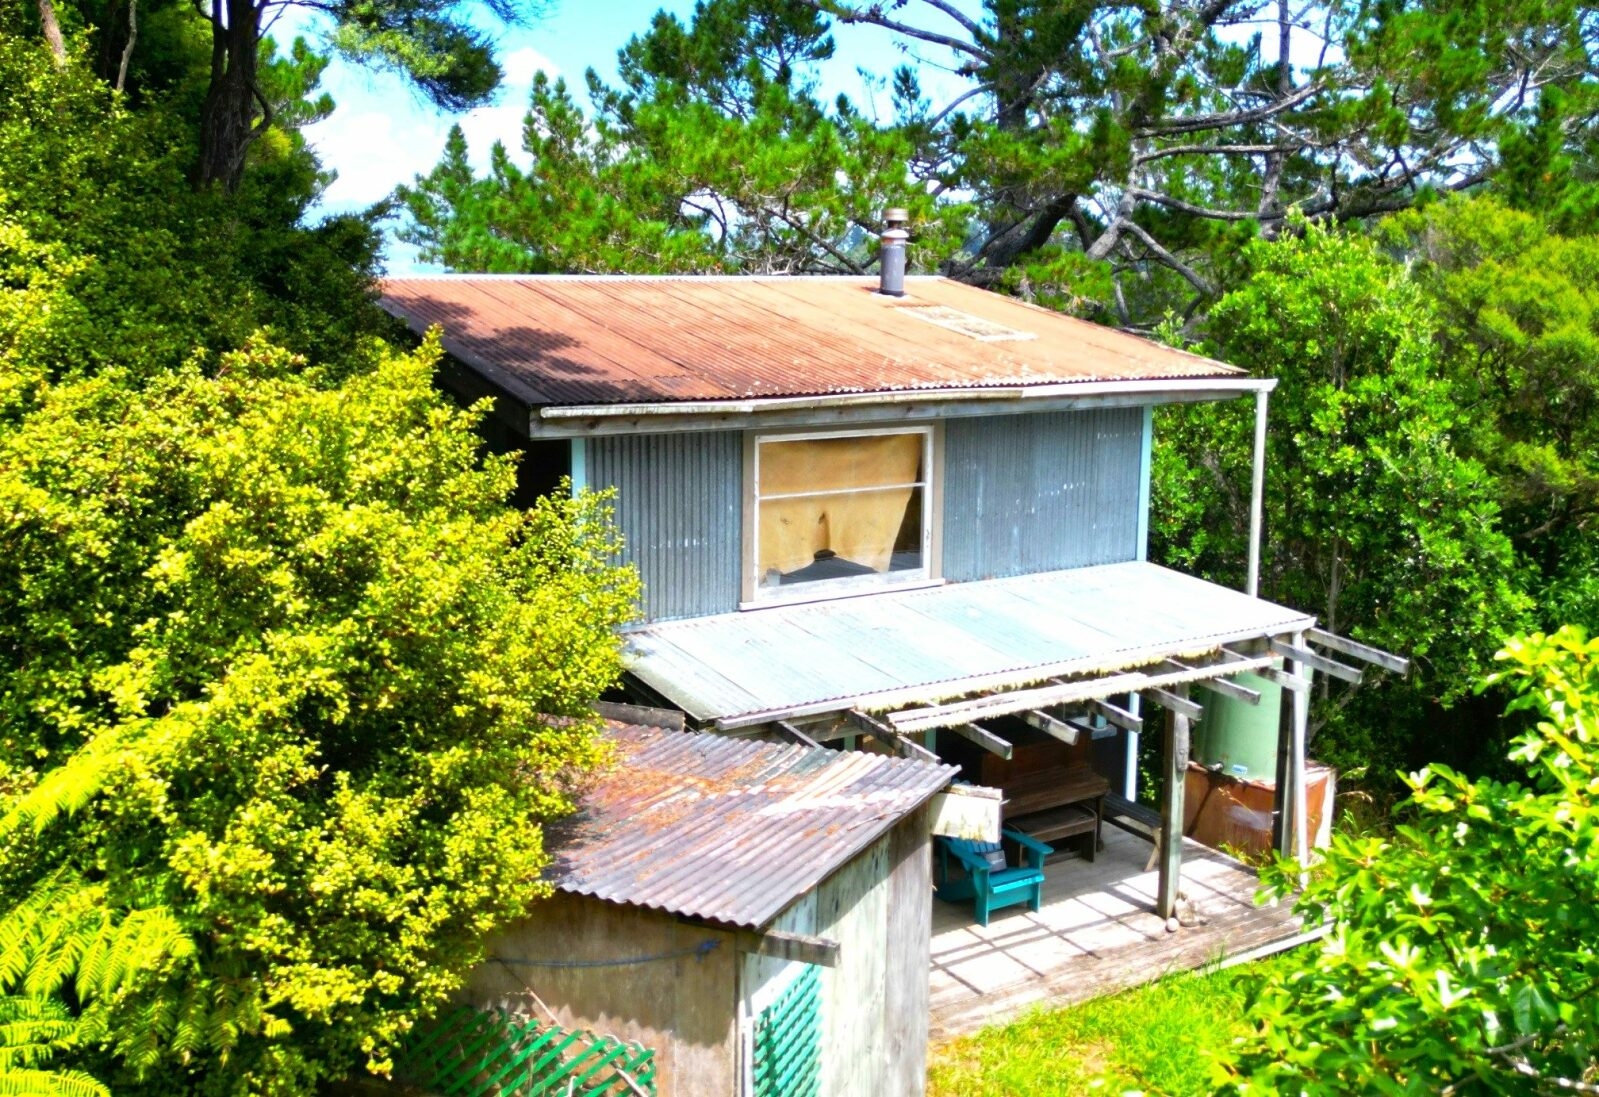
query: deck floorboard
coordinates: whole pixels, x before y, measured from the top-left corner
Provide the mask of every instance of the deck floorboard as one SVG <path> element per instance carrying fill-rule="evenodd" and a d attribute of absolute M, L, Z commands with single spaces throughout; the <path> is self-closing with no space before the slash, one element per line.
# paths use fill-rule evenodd
<path fill-rule="evenodd" d="M 1017 906 L 996 912 L 987 928 L 975 924 L 970 905 L 934 901 L 931 984 L 932 1037 L 947 1038 L 1006 1021 L 1035 1004 L 1065 1005 L 1139 985 L 1163 975 L 1243 954 L 1289 946 L 1301 937 L 1301 923 L 1287 906 L 1261 907 L 1252 900 L 1259 882 L 1252 871 L 1236 859 L 1185 839 L 1182 880 L 1194 923 L 1169 933 L 1154 912 L 1157 872 L 1145 869 L 1152 848 L 1147 840 L 1108 825 L 1104 834 L 1106 847 L 1093 863 L 1069 857 L 1050 860 L 1042 910 L 1036 914 Z"/>

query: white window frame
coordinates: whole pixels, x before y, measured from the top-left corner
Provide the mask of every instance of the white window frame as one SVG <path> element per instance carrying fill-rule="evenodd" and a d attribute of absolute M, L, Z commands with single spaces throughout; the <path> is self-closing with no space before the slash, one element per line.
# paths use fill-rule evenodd
<path fill-rule="evenodd" d="M 828 600 L 941 585 L 943 423 L 935 422 L 917 425 L 836 430 L 745 431 L 743 510 L 743 567 L 740 609 L 745 610 L 780 605 Z M 769 442 L 878 437 L 911 433 L 922 437 L 922 478 L 914 485 L 922 489 L 922 566 L 917 569 L 806 582 L 778 588 L 761 587 L 758 581 L 760 445 Z M 838 490 L 838 494 L 879 491 L 893 484 L 867 488 Z"/>

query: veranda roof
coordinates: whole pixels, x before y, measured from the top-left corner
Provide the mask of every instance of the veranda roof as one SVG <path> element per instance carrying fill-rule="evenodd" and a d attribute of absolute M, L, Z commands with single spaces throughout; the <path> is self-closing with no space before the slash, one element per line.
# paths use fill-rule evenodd
<path fill-rule="evenodd" d="M 881 711 L 975 697 L 984 715 L 1135 691 L 1150 686 L 1220 677 L 1251 667 L 1208 660 L 1204 666 L 1165 666 L 1163 678 L 1127 673 L 1130 669 L 1221 654 L 1224 646 L 1281 637 L 1315 626 L 1312 616 L 1152 564 L 1127 562 L 1017 577 L 763 609 L 639 627 L 628 634 L 629 673 L 698 720 L 729 728 L 857 709 Z M 899 730 L 923 730 L 976 718 L 968 711 L 941 722 L 940 714 L 892 713 L 888 721 Z M 1005 691 L 1019 691 L 1013 705 L 983 699 Z M 1035 689 L 1040 683 L 1052 683 L 1052 693 Z"/>

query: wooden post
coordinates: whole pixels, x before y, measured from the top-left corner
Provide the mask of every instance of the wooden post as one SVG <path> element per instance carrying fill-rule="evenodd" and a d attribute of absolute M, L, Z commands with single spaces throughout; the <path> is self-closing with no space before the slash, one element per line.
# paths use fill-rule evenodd
<path fill-rule="evenodd" d="M 1189 718 L 1174 709 L 1167 709 L 1165 724 L 1164 774 L 1165 778 L 1160 834 L 1161 843 L 1157 900 L 1157 915 L 1169 921 L 1175 917 L 1180 890 L 1181 861 L 1183 832 L 1183 797 L 1189 751 Z M 1171 691 L 1179 697 L 1186 698 L 1187 686 L 1174 686 Z"/>
<path fill-rule="evenodd" d="M 1280 723 L 1273 825 L 1273 847 L 1280 856 L 1297 858 L 1301 864 L 1307 863 L 1309 846 L 1306 777 L 1307 735 L 1312 667 L 1289 656 L 1285 662 L 1284 672 L 1287 677 L 1300 683 L 1300 687 L 1283 691 L 1283 719 Z M 1303 648 L 1303 633 L 1295 633 L 1291 645 Z"/>
<path fill-rule="evenodd" d="M 1301 865 L 1307 865 L 1309 860 L 1309 843 L 1306 780 L 1308 718 L 1313 669 L 1307 662 L 1296 661 L 1291 664 L 1292 673 L 1304 681 L 1306 688 L 1292 691 L 1292 809 L 1295 855 Z M 1304 646 L 1304 633 L 1296 633 L 1294 639 L 1295 646 Z"/>
<path fill-rule="evenodd" d="M 1277 752 L 1273 795 L 1272 845 L 1277 854 L 1284 857 L 1291 856 L 1293 851 L 1291 822 L 1293 810 L 1291 781 L 1292 773 L 1293 734 L 1292 730 L 1298 690 L 1283 689 L 1280 703 Z"/>

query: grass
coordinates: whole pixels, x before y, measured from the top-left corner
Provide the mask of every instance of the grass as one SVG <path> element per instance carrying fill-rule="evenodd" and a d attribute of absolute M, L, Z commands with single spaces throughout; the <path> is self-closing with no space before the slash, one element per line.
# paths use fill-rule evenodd
<path fill-rule="evenodd" d="M 1209 1093 L 1213 1053 L 1244 1032 L 1244 974 L 1284 960 L 1277 958 L 1213 973 L 1182 973 L 1125 993 L 1058 1010 L 1037 1009 L 1010 1023 L 942 1043 L 932 1048 L 929 1092 L 932 1097 L 993 1097 L 1138 1093 L 1179 1097 Z"/>

